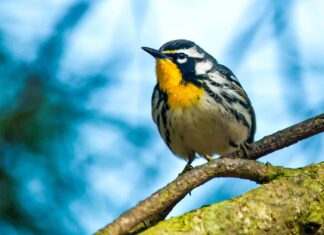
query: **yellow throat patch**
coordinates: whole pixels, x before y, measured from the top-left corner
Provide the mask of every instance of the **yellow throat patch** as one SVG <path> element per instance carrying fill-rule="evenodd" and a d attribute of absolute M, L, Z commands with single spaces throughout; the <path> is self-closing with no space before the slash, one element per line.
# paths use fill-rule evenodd
<path fill-rule="evenodd" d="M 181 108 L 185 108 L 189 107 L 198 103 L 200 99 L 204 92 L 204 90 L 198 87 L 191 83 L 184 83 L 181 72 L 175 63 L 168 59 L 158 59 L 156 63 L 156 73 L 158 82 L 160 89 L 167 93 L 168 97 L 168 104 L 171 109 Z"/>

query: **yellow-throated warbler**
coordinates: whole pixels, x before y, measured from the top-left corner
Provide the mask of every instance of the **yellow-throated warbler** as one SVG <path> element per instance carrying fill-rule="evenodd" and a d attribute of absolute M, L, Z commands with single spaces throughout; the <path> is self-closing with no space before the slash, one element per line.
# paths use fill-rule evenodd
<path fill-rule="evenodd" d="M 167 145 L 175 155 L 188 160 L 188 163 L 185 169 L 189 167 L 195 157 L 196 153 L 209 160 L 211 155 L 216 154 L 220 155 L 234 151 L 242 144 L 253 142 L 256 125 L 254 110 L 246 93 L 233 73 L 226 67 L 220 64 L 213 57 L 192 41 L 184 40 L 175 40 L 166 43 L 158 50 L 145 47 L 141 48 L 156 58 L 156 68 L 157 84 L 154 89 L 152 97 L 152 113 L 153 119 L 157 126 L 161 136 Z"/>

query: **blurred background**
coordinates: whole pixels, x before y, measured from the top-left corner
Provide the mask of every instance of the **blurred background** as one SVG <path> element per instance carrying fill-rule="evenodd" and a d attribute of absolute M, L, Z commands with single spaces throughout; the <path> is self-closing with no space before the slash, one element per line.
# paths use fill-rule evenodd
<path fill-rule="evenodd" d="M 173 156 L 161 139 L 151 119 L 151 95 L 155 82 L 154 59 L 141 50 L 141 45 L 157 48 L 169 40 L 183 38 L 192 40 L 216 57 L 218 61 L 232 69 L 251 98 L 257 115 L 257 139 L 324 111 L 324 3 L 320 0 L 297 1 L 263 0 L 222 1 L 208 0 L 155 0 L 46 0 L 0 0 L 0 234 L 57 234 L 91 234 L 143 199 L 175 178 L 185 165 L 184 161 Z M 237 196 L 257 186 L 252 182 L 236 179 L 216 179 L 195 190 L 173 209 L 172 217 L 198 207 Z M 288 167 L 301 167 L 324 159 L 324 139 L 322 134 L 260 159 L 265 162 Z M 204 160 L 197 160 L 195 164 L 202 164 Z"/>

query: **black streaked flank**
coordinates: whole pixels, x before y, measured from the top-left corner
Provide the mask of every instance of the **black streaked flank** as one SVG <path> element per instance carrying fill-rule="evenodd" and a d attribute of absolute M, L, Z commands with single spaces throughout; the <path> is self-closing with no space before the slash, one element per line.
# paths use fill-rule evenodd
<path fill-rule="evenodd" d="M 224 83 L 226 84 L 222 84 L 215 82 L 217 81 L 212 80 L 209 76 L 205 75 L 200 75 L 205 78 L 203 79 L 207 81 L 211 84 L 209 85 L 212 85 L 213 86 L 222 88 L 223 87 L 228 84 Z"/>
<path fill-rule="evenodd" d="M 162 102 L 167 103 L 167 94 L 165 92 L 158 88 L 158 85 L 156 85 L 154 89 L 153 95 L 152 98 L 153 101 L 154 97 L 154 92 L 158 92 L 158 100 L 157 107 L 159 107 L 161 103 Z"/>
<path fill-rule="evenodd" d="M 249 110 L 249 105 L 243 101 L 233 96 L 229 95 L 230 94 L 226 92 L 222 92 L 220 93 L 223 98 L 230 104 L 237 103 L 239 104 L 246 109 Z"/>
<path fill-rule="evenodd" d="M 170 137 L 169 128 L 167 128 L 167 121 L 166 114 L 169 109 L 168 105 L 167 104 L 167 94 L 161 90 L 159 89 L 158 85 L 156 85 L 153 92 L 151 102 L 152 100 L 152 105 L 156 96 L 158 100 L 157 103 L 155 112 L 157 112 L 157 124 L 158 130 L 161 136 L 161 134 L 163 129 L 165 130 L 165 136 L 167 145 L 170 149 Z M 159 107 L 161 107 L 160 106 L 162 102 L 162 107 L 160 112 L 158 112 Z M 161 121 L 163 126 L 161 127 Z"/>
<path fill-rule="evenodd" d="M 212 97 L 215 101 L 216 102 L 222 105 L 227 111 L 231 112 L 237 121 L 242 123 L 245 126 L 249 128 L 250 127 L 244 115 L 237 111 L 236 110 L 224 105 L 223 101 L 223 97 L 218 94 L 214 92 L 205 84 L 202 85 L 202 86 L 210 97 Z"/>
<path fill-rule="evenodd" d="M 170 130 L 168 129 L 171 129 L 167 127 L 167 113 L 169 109 L 168 104 L 164 102 L 162 107 L 161 112 L 162 120 L 165 132 L 166 142 L 167 145 L 170 149 L 170 142 L 171 144 L 170 135 Z"/>
<path fill-rule="evenodd" d="M 252 116 L 251 117 L 251 123 L 252 123 L 251 127 L 250 134 L 247 140 L 247 143 L 252 143 L 254 141 L 254 137 L 256 130 L 256 117 L 254 109 L 253 110 L 251 102 L 248 98 L 249 105 L 251 105 L 251 108 L 248 110 L 250 111 Z"/>
<path fill-rule="evenodd" d="M 237 121 L 242 123 L 242 124 L 248 128 L 250 127 L 247 121 L 242 113 L 238 112 L 235 109 L 229 108 L 228 109 L 234 116 Z"/>
<path fill-rule="evenodd" d="M 242 87 L 238 80 L 231 70 L 229 69 L 225 66 L 221 64 L 217 64 L 215 67 L 215 70 L 219 72 L 221 74 L 225 76 L 227 80 L 228 80 L 235 83 L 237 85 L 242 88 Z"/>
<path fill-rule="evenodd" d="M 213 98 L 215 102 L 223 105 L 223 101 L 222 97 L 221 97 L 216 93 L 211 90 L 208 85 L 204 84 L 202 84 L 202 86 L 205 90 L 209 96 Z"/>

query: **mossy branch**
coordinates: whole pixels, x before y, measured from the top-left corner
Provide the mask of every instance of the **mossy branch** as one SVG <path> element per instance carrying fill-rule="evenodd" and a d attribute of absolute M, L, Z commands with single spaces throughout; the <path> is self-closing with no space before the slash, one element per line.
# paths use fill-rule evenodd
<path fill-rule="evenodd" d="M 241 150 L 213 160 L 207 163 L 196 167 L 190 171 L 178 177 L 172 182 L 163 188 L 156 192 L 133 208 L 127 211 L 114 221 L 95 233 L 98 235 L 109 235 L 129 234 L 132 230 L 137 232 L 141 230 L 145 221 L 149 221 L 150 226 L 162 219 L 179 201 L 195 188 L 213 178 L 218 177 L 234 177 L 253 180 L 260 183 L 270 181 L 280 175 L 287 174 L 292 170 L 273 166 L 253 161 L 272 152 L 288 146 L 309 137 L 324 131 L 324 114 L 322 114 L 275 133 L 260 140 L 252 144 L 249 152 L 248 159 L 243 159 L 245 155 Z"/>
<path fill-rule="evenodd" d="M 324 234 L 324 162 L 300 169 L 285 171 L 285 175 L 274 180 L 269 183 L 236 198 L 217 203 L 192 211 L 180 216 L 159 223 L 155 226 L 141 233 L 142 235 L 161 234 L 165 235 L 212 234 L 218 234 L 222 235 L 227 234 L 298 234 L 302 235 L 313 234 Z"/>

